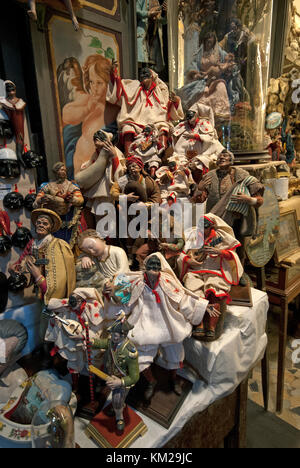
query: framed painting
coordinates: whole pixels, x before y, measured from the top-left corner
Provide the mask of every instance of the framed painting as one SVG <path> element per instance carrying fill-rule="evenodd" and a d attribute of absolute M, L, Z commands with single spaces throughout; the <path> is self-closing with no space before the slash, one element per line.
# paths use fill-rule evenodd
<path fill-rule="evenodd" d="M 300 236 L 297 217 L 296 210 L 292 210 L 280 214 L 279 235 L 276 246 L 276 259 L 278 263 L 282 262 L 286 258 L 294 254 L 295 252 L 300 251 Z"/>
<path fill-rule="evenodd" d="M 95 150 L 93 140 L 94 133 L 100 129 L 114 133 L 116 129 L 116 119 L 119 108 L 106 103 L 106 94 L 110 76 L 112 60 L 116 60 L 120 65 L 121 49 L 121 33 L 117 32 L 85 22 L 80 21 L 80 33 L 74 31 L 71 21 L 65 17 L 54 15 L 49 22 L 48 44 L 53 80 L 53 88 L 57 114 L 57 126 L 60 145 L 61 159 L 66 163 L 69 178 L 73 178 L 85 161 L 89 160 Z"/>
<path fill-rule="evenodd" d="M 88 9 L 91 9 L 100 13 L 103 14 L 107 15 L 114 18 L 115 19 L 120 21 L 121 17 L 120 16 L 120 0 L 81 0 L 81 2 L 82 6 Z"/>

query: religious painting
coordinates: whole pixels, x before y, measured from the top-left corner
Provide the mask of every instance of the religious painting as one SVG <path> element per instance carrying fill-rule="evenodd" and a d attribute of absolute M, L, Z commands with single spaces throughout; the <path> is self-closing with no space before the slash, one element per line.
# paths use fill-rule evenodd
<path fill-rule="evenodd" d="M 117 131 L 116 118 L 120 108 L 106 103 L 106 94 L 109 81 L 112 61 L 116 60 L 120 65 L 121 34 L 107 29 L 96 27 L 92 25 L 80 22 L 80 33 L 74 31 L 71 21 L 66 18 L 54 15 L 49 22 L 49 42 L 51 62 L 57 111 L 57 119 L 61 150 L 61 159 L 65 161 L 68 171 L 69 178 L 74 178 L 74 174 L 79 171 L 81 165 L 91 157 L 94 152 L 93 136 L 96 131 L 103 129 L 113 133 Z"/>
<path fill-rule="evenodd" d="M 276 247 L 276 251 L 277 259 L 279 263 L 283 261 L 286 258 L 290 256 L 297 251 L 300 251 L 300 237 L 298 224 L 296 211 L 292 210 L 287 212 L 280 215 L 279 236 Z"/>

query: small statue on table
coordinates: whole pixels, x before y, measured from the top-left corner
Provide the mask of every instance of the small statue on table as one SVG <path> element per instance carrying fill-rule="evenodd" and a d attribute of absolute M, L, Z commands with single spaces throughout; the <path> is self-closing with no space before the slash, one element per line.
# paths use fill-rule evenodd
<path fill-rule="evenodd" d="M 162 200 L 167 201 L 171 196 L 174 202 L 184 199 L 187 201 L 190 193 L 190 188 L 194 183 L 190 170 L 186 167 L 177 164 L 177 162 L 171 158 L 170 158 L 167 166 L 162 166 L 156 173 L 156 180 L 160 188 Z"/>
<path fill-rule="evenodd" d="M 65 164 L 60 161 L 53 166 L 52 170 L 56 180 L 42 184 L 39 190 L 33 206 L 34 209 L 43 208 L 49 209 L 55 212 L 61 217 L 62 225 L 60 229 L 55 234 L 55 236 L 69 243 L 70 247 L 73 248 L 76 242 L 80 226 L 83 231 L 85 227 L 85 222 L 82 216 L 82 209 L 84 202 L 80 189 L 77 184 L 67 179 L 67 170 Z"/>
<path fill-rule="evenodd" d="M 134 326 L 134 331 L 129 333 L 129 338 L 137 348 L 139 356 L 139 368 L 146 380 L 147 385 L 144 391 L 144 397 L 147 401 L 151 400 L 157 383 L 151 369 L 151 365 L 159 354 L 157 361 L 158 365 L 169 371 L 171 388 L 176 394 L 181 395 L 182 389 L 176 377 L 177 371 L 184 359 L 184 351 L 183 340 L 191 335 L 193 325 L 198 325 L 202 322 L 205 312 L 219 314 L 212 308 L 208 307 L 208 301 L 197 296 L 183 287 L 173 271 L 161 253 L 154 253 L 145 260 L 144 266 L 145 270 L 126 274 L 132 283 L 132 293 L 131 298 L 126 308 L 128 312 L 127 321 Z"/>
<path fill-rule="evenodd" d="M 101 334 L 103 327 L 103 308 L 104 306 L 102 298 L 94 288 L 76 288 L 69 298 L 63 299 L 52 298 L 47 307 L 47 314 L 49 313 L 49 322 L 44 341 L 53 343 L 53 347 L 51 353 L 52 357 L 58 354 L 65 364 L 72 378 L 72 388 L 76 394 L 78 390 L 79 375 L 87 367 L 87 349 L 86 338 L 93 339 Z M 88 328 L 88 335 L 85 334 Z"/>
<path fill-rule="evenodd" d="M 106 381 L 107 386 L 112 390 L 112 405 L 116 420 L 116 428 L 118 433 L 122 434 L 125 428 L 125 424 L 123 414 L 126 398 L 130 388 L 134 386 L 138 381 L 140 376 L 138 360 L 138 352 L 135 346 L 128 337 L 128 333 L 135 327 L 129 324 L 122 312 L 118 319 L 108 330 L 110 334 L 107 339 L 94 339 L 92 346 L 95 349 L 105 349 L 104 362 L 105 371 L 109 376 Z"/>
<path fill-rule="evenodd" d="M 233 230 L 236 238 L 241 243 L 238 252 L 241 262 L 244 265 L 246 255 L 244 247 L 245 237 L 256 237 L 258 208 L 263 205 L 264 185 L 242 168 L 234 167 L 234 155 L 229 151 L 225 150 L 218 155 L 217 164 L 217 169 L 211 171 L 203 177 L 194 196 L 194 201 L 201 203 L 206 202 L 206 211 L 215 215 L 224 220 Z M 245 285 L 244 276 L 239 284 Z"/>
<path fill-rule="evenodd" d="M 193 336 L 204 341 L 213 341 L 219 338 L 222 333 L 227 304 L 231 301 L 230 290 L 233 285 L 238 285 L 243 273 L 243 268 L 236 252 L 236 250 L 241 244 L 235 239 L 233 231 L 224 221 L 216 216 L 209 213 L 199 220 L 203 223 L 203 229 L 199 226 L 186 233 L 186 238 L 185 253 L 182 253 L 177 259 L 180 279 L 186 288 L 201 298 L 205 298 L 220 314 L 205 314 L 204 319 L 199 326 L 195 327 L 193 332 Z"/>

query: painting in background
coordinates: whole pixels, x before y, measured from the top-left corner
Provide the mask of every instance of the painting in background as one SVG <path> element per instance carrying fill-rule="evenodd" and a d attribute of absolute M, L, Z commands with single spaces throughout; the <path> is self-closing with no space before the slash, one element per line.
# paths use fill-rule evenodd
<path fill-rule="evenodd" d="M 112 60 L 117 60 L 120 64 L 120 34 L 115 32 L 93 27 L 85 24 L 80 23 L 80 32 L 75 32 L 70 20 L 54 15 L 49 25 L 49 40 L 58 116 L 58 123 L 61 145 L 61 154 L 67 165 L 69 178 L 73 178 L 75 173 L 79 170 L 83 162 L 87 161 L 94 154 L 93 134 L 101 128 L 114 132 L 118 130 L 115 121 L 119 108 L 106 103 L 106 96 L 107 88 L 110 78 L 110 72 Z"/>

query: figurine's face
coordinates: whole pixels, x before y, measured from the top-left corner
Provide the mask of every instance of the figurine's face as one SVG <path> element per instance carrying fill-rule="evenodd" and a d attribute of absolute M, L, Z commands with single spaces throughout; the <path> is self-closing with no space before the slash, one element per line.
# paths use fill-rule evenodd
<path fill-rule="evenodd" d="M 99 151 L 103 148 L 104 144 L 104 141 L 101 141 L 101 140 L 97 138 L 98 139 L 94 139 L 94 143 L 96 151 L 98 150 Z"/>
<path fill-rule="evenodd" d="M 226 168 L 230 166 L 231 166 L 232 162 L 231 161 L 231 155 L 227 153 L 221 153 L 218 157 L 217 161 L 216 163 L 219 168 Z"/>
<path fill-rule="evenodd" d="M 72 308 L 74 310 L 79 310 L 84 301 L 84 299 L 80 297 L 80 296 L 76 294 L 72 294 L 69 298 L 69 304 Z"/>
<path fill-rule="evenodd" d="M 148 276 L 157 277 L 158 277 L 161 271 L 161 263 L 160 259 L 156 256 L 154 256 L 149 258 L 146 264 L 146 271 Z"/>
<path fill-rule="evenodd" d="M 153 79 L 150 69 L 145 69 L 141 70 L 140 77 L 140 81 L 143 86 L 145 89 L 149 89 L 151 87 Z"/>
<path fill-rule="evenodd" d="M 139 165 L 137 163 L 133 163 L 129 165 L 127 170 L 128 172 L 129 177 L 133 179 L 138 179 L 141 173 L 141 169 Z"/>
<path fill-rule="evenodd" d="M 38 237 L 38 238 L 42 238 L 46 236 L 51 232 L 52 226 L 51 222 L 49 218 L 45 216 L 39 216 L 36 222 L 35 226 L 35 230 Z"/>
<path fill-rule="evenodd" d="M 187 121 L 193 124 L 193 122 L 194 124 L 197 118 L 197 116 L 196 112 L 192 111 L 188 111 L 186 115 L 186 117 Z"/>
<path fill-rule="evenodd" d="M 11 98 L 15 97 L 16 95 L 16 88 L 11 84 L 7 84 L 6 87 L 6 92 L 8 97 Z"/>
<path fill-rule="evenodd" d="M 177 166 L 175 162 L 170 162 L 168 165 L 169 170 L 173 173 L 174 172 L 176 171 Z"/>
<path fill-rule="evenodd" d="M 106 95 L 107 89 L 107 83 L 99 76 L 97 74 L 95 70 L 94 66 L 90 68 L 89 73 L 89 78 L 90 94 L 96 97 L 102 97 Z"/>
<path fill-rule="evenodd" d="M 84 239 L 81 245 L 81 250 L 85 253 L 89 255 L 97 258 L 102 256 L 105 250 L 106 245 L 104 241 L 100 239 L 91 238 L 87 238 L 85 239 Z"/>
<path fill-rule="evenodd" d="M 152 131 L 152 128 L 147 126 L 146 126 L 143 132 L 146 136 L 151 135 Z"/>
<path fill-rule="evenodd" d="M 122 342 L 123 338 L 124 338 L 122 334 L 116 332 L 112 332 L 111 337 L 112 343 L 116 345 Z"/>
<path fill-rule="evenodd" d="M 61 166 L 56 172 L 56 175 L 58 179 L 64 179 L 62 180 L 66 179 L 67 175 L 67 170 L 65 166 Z"/>

